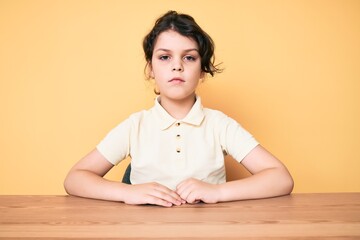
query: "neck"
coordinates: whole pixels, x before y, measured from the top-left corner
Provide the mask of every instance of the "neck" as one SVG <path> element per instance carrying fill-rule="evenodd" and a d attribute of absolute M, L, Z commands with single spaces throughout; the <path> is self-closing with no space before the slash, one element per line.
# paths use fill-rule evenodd
<path fill-rule="evenodd" d="M 185 118 L 188 113 L 189 113 L 195 102 L 196 101 L 195 94 L 194 94 L 185 99 L 177 100 L 167 98 L 163 97 L 160 98 L 160 103 L 163 108 L 174 118 L 178 120 Z"/>

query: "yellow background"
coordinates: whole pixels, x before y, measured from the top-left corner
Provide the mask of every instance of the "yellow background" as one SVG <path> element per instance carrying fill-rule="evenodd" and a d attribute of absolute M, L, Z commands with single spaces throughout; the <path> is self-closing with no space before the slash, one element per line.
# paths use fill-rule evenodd
<path fill-rule="evenodd" d="M 197 21 L 213 38 L 216 44 L 216 57 L 225 69 L 224 73 L 208 79 L 198 89 L 205 106 L 221 110 L 237 120 L 267 148 L 287 165 L 295 180 L 295 192 L 317 192 L 360 191 L 360 83 L 360 1 L 343 0 L 285 1 L 216 1 L 204 0 L 162 1 L 158 0 L 106 1 L 38 1 L 0 0 L 0 194 L 64 194 L 62 183 L 67 172 L 74 163 L 95 147 L 108 131 L 132 113 L 152 106 L 154 97 L 152 85 L 144 80 L 144 60 L 141 46 L 142 38 L 150 29 L 157 17 L 171 9 L 191 14 Z M 122 163 L 107 174 L 110 179 L 120 179 L 126 163 Z M 237 177 L 236 171 L 244 172 L 228 159 L 229 180 Z"/>

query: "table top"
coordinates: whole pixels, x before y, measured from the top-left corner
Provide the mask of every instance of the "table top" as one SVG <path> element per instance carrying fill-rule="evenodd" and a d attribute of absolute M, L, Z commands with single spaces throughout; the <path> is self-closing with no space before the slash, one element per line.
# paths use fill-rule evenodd
<path fill-rule="evenodd" d="M 68 196 L 0 196 L 0 239 L 145 239 L 271 239 L 360 239 L 360 193 L 323 193 L 319 194 L 294 194 L 283 197 L 212 204 L 189 204 L 167 208 L 150 205 L 141 205 L 135 206 L 122 203 L 88 199 Z"/>

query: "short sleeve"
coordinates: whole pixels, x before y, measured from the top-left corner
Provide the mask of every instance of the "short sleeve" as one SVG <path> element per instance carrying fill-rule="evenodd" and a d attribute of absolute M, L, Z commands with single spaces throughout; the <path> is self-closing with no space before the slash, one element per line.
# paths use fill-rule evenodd
<path fill-rule="evenodd" d="M 131 122 L 129 118 L 118 125 L 107 134 L 96 147 L 99 152 L 110 162 L 115 165 L 119 163 L 128 156 L 129 156 L 130 146 Z"/>
<path fill-rule="evenodd" d="M 221 120 L 221 132 L 220 136 L 223 149 L 226 153 L 230 155 L 239 162 L 243 160 L 245 156 L 259 144 L 256 139 L 237 122 L 233 119 L 226 116 Z"/>

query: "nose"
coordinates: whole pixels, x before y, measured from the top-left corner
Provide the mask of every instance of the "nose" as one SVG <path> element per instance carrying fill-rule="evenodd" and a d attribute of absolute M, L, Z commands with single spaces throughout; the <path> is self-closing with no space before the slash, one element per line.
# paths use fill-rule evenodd
<path fill-rule="evenodd" d="M 177 60 L 173 62 L 172 71 L 177 71 L 181 72 L 183 71 L 183 67 L 181 61 L 182 60 Z"/>
<path fill-rule="evenodd" d="M 171 70 L 176 71 L 180 71 L 181 72 L 183 70 L 182 67 L 173 67 L 173 69 Z"/>

